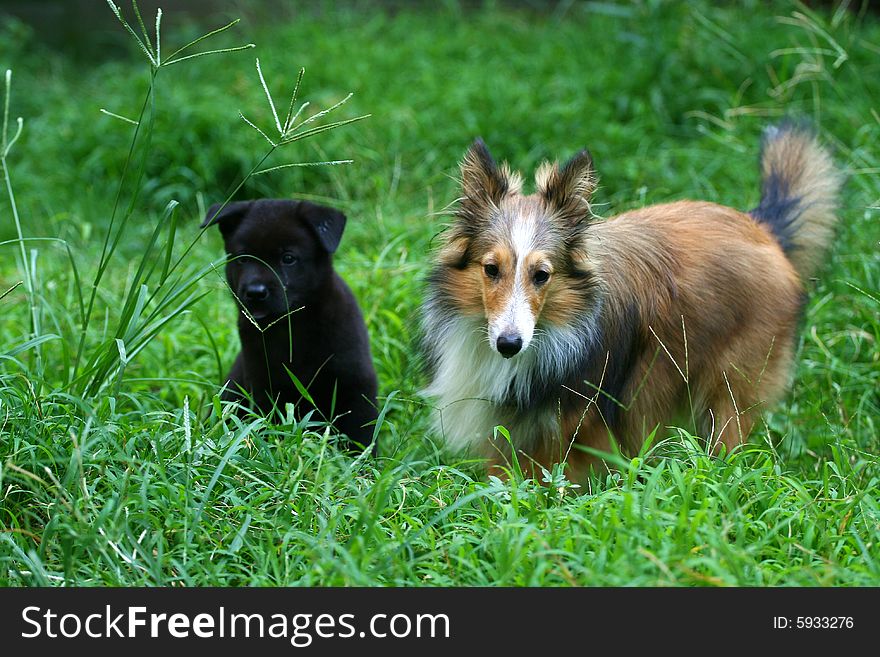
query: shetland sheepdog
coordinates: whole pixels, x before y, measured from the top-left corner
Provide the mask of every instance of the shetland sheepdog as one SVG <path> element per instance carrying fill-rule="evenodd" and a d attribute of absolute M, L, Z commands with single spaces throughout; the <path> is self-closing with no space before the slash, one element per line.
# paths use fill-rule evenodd
<path fill-rule="evenodd" d="M 762 184 L 760 204 L 748 213 L 709 202 L 687 200 L 650 206 L 600 221 L 589 204 L 598 181 L 589 151 L 581 151 L 565 164 L 543 163 L 535 174 L 535 194 L 523 194 L 521 175 L 495 162 L 481 139 L 473 143 L 461 163 L 461 196 L 431 271 L 422 316 L 423 349 L 431 380 L 426 394 L 436 399 L 436 428 L 450 449 L 488 458 L 490 468 L 506 469 L 516 457 L 524 471 L 534 473 L 565 462 L 570 479 L 584 479 L 602 452 L 637 453 L 648 435 L 671 422 L 686 422 L 719 453 L 745 442 L 762 410 L 785 394 L 791 379 L 796 336 L 808 284 L 833 236 L 841 177 L 811 129 L 789 122 L 765 129 L 760 160 Z M 510 437 L 494 428 L 503 425 Z"/>

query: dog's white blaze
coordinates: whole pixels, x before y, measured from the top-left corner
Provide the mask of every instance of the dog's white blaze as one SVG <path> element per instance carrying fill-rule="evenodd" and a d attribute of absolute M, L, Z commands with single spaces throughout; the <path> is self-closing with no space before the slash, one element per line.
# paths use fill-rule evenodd
<path fill-rule="evenodd" d="M 506 307 L 489 326 L 489 335 L 492 345 L 497 345 L 497 339 L 502 335 L 522 338 L 522 343 L 521 351 L 525 351 L 532 339 L 534 333 L 535 321 L 525 288 L 523 271 L 521 267 L 517 267 L 514 289 Z"/>
<path fill-rule="evenodd" d="M 534 249 L 536 236 L 536 222 L 534 217 L 522 215 L 518 215 L 513 222 L 510 231 L 510 236 L 514 251 L 519 257 L 523 257 Z"/>
<path fill-rule="evenodd" d="M 533 337 L 537 318 L 533 314 L 527 291 L 527 272 L 524 264 L 526 256 L 535 248 L 536 224 L 534 217 L 520 215 L 516 218 L 511 227 L 510 234 L 516 266 L 513 290 L 505 308 L 494 320 L 489 322 L 489 338 L 493 348 L 497 350 L 497 340 L 502 335 L 522 338 L 521 352 L 526 351 Z"/>

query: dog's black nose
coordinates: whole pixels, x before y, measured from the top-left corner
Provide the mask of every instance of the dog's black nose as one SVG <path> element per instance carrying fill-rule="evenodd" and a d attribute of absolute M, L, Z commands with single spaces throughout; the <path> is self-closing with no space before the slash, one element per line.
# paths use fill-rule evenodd
<path fill-rule="evenodd" d="M 523 342 L 520 336 L 516 336 L 502 335 L 497 338 L 496 346 L 499 353 L 505 358 L 510 358 L 517 354 L 521 350 Z"/>
<path fill-rule="evenodd" d="M 269 295 L 269 289 L 265 284 L 259 283 L 246 285 L 245 292 L 245 296 L 248 301 L 262 301 L 267 299 Z"/>

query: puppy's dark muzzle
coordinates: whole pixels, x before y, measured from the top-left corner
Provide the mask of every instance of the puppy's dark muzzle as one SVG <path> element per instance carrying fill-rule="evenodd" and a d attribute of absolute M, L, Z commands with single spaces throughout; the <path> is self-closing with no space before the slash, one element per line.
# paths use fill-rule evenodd
<path fill-rule="evenodd" d="M 521 337 L 517 336 L 511 336 L 503 335 L 498 337 L 496 344 L 496 347 L 499 353 L 505 358 L 510 358 L 519 353 L 522 348 L 523 342 Z"/>
<path fill-rule="evenodd" d="M 269 296 L 269 288 L 265 284 L 259 283 L 250 284 L 245 287 L 244 294 L 245 300 L 249 302 L 261 302 L 267 300 Z"/>

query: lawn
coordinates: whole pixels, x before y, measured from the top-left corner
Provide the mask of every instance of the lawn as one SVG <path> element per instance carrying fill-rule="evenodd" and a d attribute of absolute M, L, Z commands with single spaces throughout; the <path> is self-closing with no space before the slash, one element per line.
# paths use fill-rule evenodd
<path fill-rule="evenodd" d="M 228 51 L 174 62 L 174 50 L 238 17 L 229 11 L 199 17 L 164 7 L 159 68 L 110 12 L 71 48 L 47 45 L 39 31 L 15 20 L 0 20 L 0 66 L 11 69 L 0 203 L 0 585 L 435 585 L 880 586 L 880 217 L 880 19 L 859 9 L 756 1 L 738 3 L 396 3 L 300 3 L 251 11 L 240 22 L 183 52 Z M 697 436 L 664 426 L 650 450 L 567 492 L 528 479 L 487 480 L 479 463 L 445 451 L 432 431 L 418 350 L 418 311 L 431 252 L 456 193 L 457 162 L 472 139 L 481 135 L 495 155 L 529 172 L 545 158 L 567 158 L 585 145 L 592 151 L 601 180 L 595 207 L 601 215 L 672 199 L 701 198 L 748 210 L 758 202 L 758 140 L 763 126 L 786 115 L 811 120 L 847 175 L 839 236 L 806 306 L 792 391 L 759 425 L 749 444 L 722 459 L 710 455 Z M 221 236 L 198 228 L 206 207 L 233 194 L 235 198 L 296 196 L 340 207 L 350 219 L 335 263 L 365 310 L 380 386 L 379 458 L 341 453 L 325 425 L 289 415 L 283 423 L 233 415 L 215 396 L 238 347 L 234 304 L 223 282 Z M 367 117 L 276 148 L 238 116 L 240 112 L 273 138 L 274 120 L 254 59 L 281 113 L 286 111 L 301 66 L 305 71 L 298 97 L 311 102 L 303 116 L 346 102 L 310 125 Z M 349 160 L 353 163 L 251 172 L 293 163 Z M 140 35 L 137 18 L 126 2 L 122 13 Z M 155 43 L 155 14 L 143 19 Z"/>

